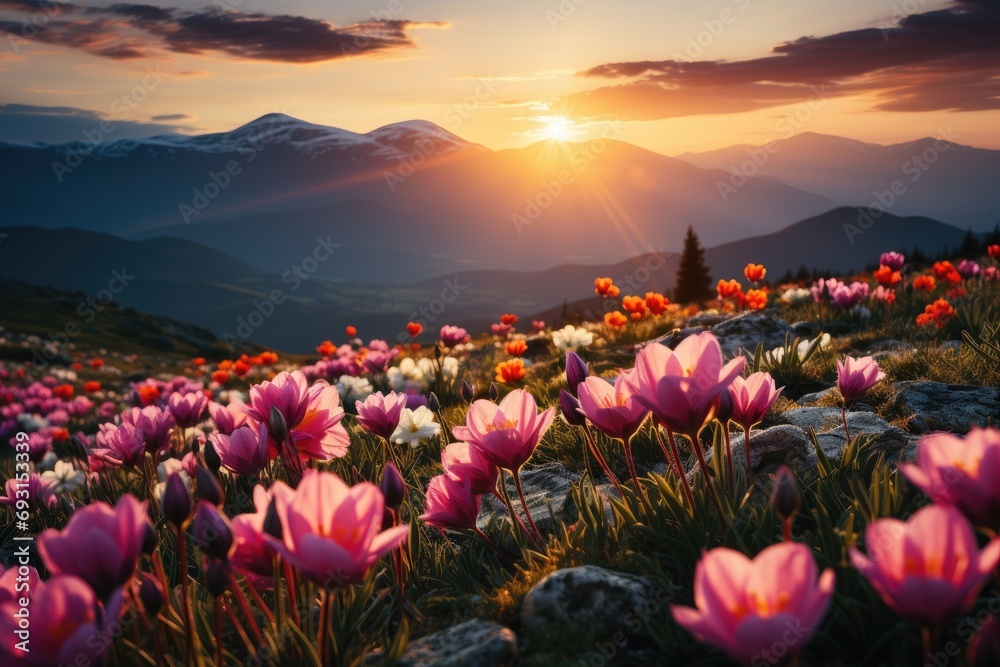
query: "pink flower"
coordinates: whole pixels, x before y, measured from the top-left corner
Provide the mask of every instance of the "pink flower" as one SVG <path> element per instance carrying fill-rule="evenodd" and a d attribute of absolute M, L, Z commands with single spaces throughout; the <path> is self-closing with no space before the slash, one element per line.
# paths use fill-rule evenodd
<path fill-rule="evenodd" d="M 424 522 L 441 529 L 460 529 L 475 528 L 480 506 L 480 497 L 473 492 L 470 477 L 461 482 L 446 475 L 440 475 L 431 479 L 428 485 L 425 502 L 425 513 L 419 517 Z"/>
<path fill-rule="evenodd" d="M 708 331 L 685 339 L 673 351 L 658 342 L 644 347 L 637 355 L 634 375 L 631 381 L 636 391 L 636 400 L 651 412 L 657 420 L 672 431 L 688 434 L 696 434 L 717 414 L 720 396 L 744 367 L 747 359 L 741 354 L 725 365 L 718 339 Z"/>
<path fill-rule="evenodd" d="M 54 491 L 57 484 L 55 480 L 45 480 L 36 473 L 32 473 L 28 476 L 27 485 L 21 485 L 15 477 L 9 478 L 5 484 L 5 496 L 0 496 L 0 505 L 6 505 L 15 508 L 19 499 L 27 502 L 29 508 L 33 511 L 43 508 L 53 509 L 59 502 Z"/>
<path fill-rule="evenodd" d="M 26 572 L 19 583 L 18 578 L 22 576 L 19 567 L 12 567 L 0 573 L 0 607 L 10 601 L 15 601 L 22 597 L 30 597 L 41 579 L 33 566 L 25 566 Z"/>
<path fill-rule="evenodd" d="M 141 432 L 146 446 L 146 451 L 155 455 L 169 448 L 173 434 L 174 418 L 170 412 L 164 410 L 157 406 L 148 406 L 142 409 L 135 407 L 122 414 L 122 423 L 131 425 Z"/>
<path fill-rule="evenodd" d="M 97 435 L 98 444 L 104 445 L 91 450 L 91 458 L 98 461 L 102 464 L 117 467 L 135 468 L 141 465 L 145 459 L 146 448 L 143 431 L 130 423 L 124 423 L 116 427 L 110 424 L 101 426 L 102 432 Z"/>
<path fill-rule="evenodd" d="M 266 491 L 262 485 L 255 486 L 253 496 L 255 512 L 237 515 L 231 519 L 231 531 L 233 536 L 234 550 L 230 557 L 230 563 L 234 568 L 242 573 L 258 588 L 273 588 L 273 560 L 277 553 L 276 549 L 265 539 L 264 525 L 268 509 L 273 497 L 281 496 L 284 503 L 290 503 L 295 491 L 279 480 Z"/>
<path fill-rule="evenodd" d="M 78 576 L 89 584 L 101 599 L 107 599 L 115 589 L 125 585 L 133 576 L 140 556 L 148 522 L 146 501 L 141 502 L 130 494 L 124 494 L 114 508 L 99 500 L 76 511 L 62 530 L 48 529 L 38 537 L 38 550 L 45 565 L 53 574 L 70 574 Z"/>
<path fill-rule="evenodd" d="M 894 271 L 898 271 L 905 265 L 905 256 L 898 252 L 886 252 L 881 255 L 879 264 L 887 266 Z"/>
<path fill-rule="evenodd" d="M 488 400 L 481 399 L 472 403 L 468 412 L 466 426 L 456 426 L 453 430 L 455 437 L 475 447 L 495 466 L 517 472 L 531 456 L 553 420 L 556 408 L 550 408 L 539 414 L 533 395 L 522 389 L 516 389 L 508 394 L 498 405 Z"/>
<path fill-rule="evenodd" d="M 55 665 L 85 664 L 98 666 L 106 663 L 108 648 L 122 630 L 119 621 L 122 605 L 122 595 L 119 589 L 103 610 L 95 593 L 85 582 L 76 576 L 60 575 L 45 581 L 36 580 L 31 589 L 27 611 L 30 618 L 30 652 L 19 650 L 17 631 L 22 628 L 18 614 L 21 609 L 17 601 L 12 600 L 0 606 L 0 663 L 44 667 Z"/>
<path fill-rule="evenodd" d="M 618 438 L 627 443 L 638 430 L 650 412 L 637 400 L 629 381 L 635 370 L 622 372 L 615 380 L 614 385 L 598 377 L 589 376 L 577 386 L 581 411 L 600 431 L 613 438 Z"/>
<path fill-rule="evenodd" d="M 254 477 L 259 474 L 268 461 L 269 439 L 267 428 L 263 423 L 255 428 L 250 426 L 242 426 L 232 431 L 231 435 L 217 434 L 212 436 L 212 442 L 223 465 L 232 472 L 238 475 Z"/>
<path fill-rule="evenodd" d="M 337 586 L 358 581 L 384 555 L 401 544 L 408 537 L 409 525 L 403 525 L 381 530 L 384 511 L 384 499 L 378 487 L 366 481 L 350 488 L 334 474 L 310 469 L 305 472 L 297 489 L 290 498 L 276 495 L 276 506 L 283 528 L 283 539 L 279 540 L 267 535 L 265 539 L 309 580 L 327 587 Z"/>
<path fill-rule="evenodd" d="M 499 469 L 485 457 L 481 451 L 465 442 L 456 442 L 448 445 L 441 453 L 441 461 L 447 476 L 459 483 L 471 479 L 472 492 L 478 494 L 495 492 L 497 488 Z"/>
<path fill-rule="evenodd" d="M 229 402 L 228 406 L 224 406 L 216 402 L 210 402 L 208 408 L 210 416 L 218 432 L 224 435 L 230 435 L 236 429 L 244 425 L 247 420 L 245 405 L 241 400 L 236 399 Z"/>
<path fill-rule="evenodd" d="M 363 401 L 356 401 L 355 406 L 358 416 L 357 421 L 366 430 L 388 442 L 393 433 L 398 425 L 402 410 L 406 407 L 407 395 L 394 392 L 384 395 L 381 391 L 370 395 Z"/>
<path fill-rule="evenodd" d="M 762 420 L 781 392 L 783 388 L 776 388 L 775 383 L 771 375 L 766 372 L 758 372 L 750 375 L 745 379 L 741 376 L 736 376 L 729 387 L 729 391 L 733 401 L 733 409 L 732 418 L 736 423 L 744 426 L 751 427 Z"/>
<path fill-rule="evenodd" d="M 786 661 L 800 651 L 816 631 L 830 604 L 835 582 L 834 572 L 828 568 L 820 575 L 809 546 L 792 542 L 783 542 L 765 548 L 752 560 L 740 552 L 720 546 L 707 552 L 696 567 L 694 587 L 695 608 L 674 605 L 670 608 L 674 619 L 697 638 L 723 650 L 739 663 L 746 665 L 772 663 L 772 647 L 779 644 L 789 650 L 783 657 Z M 796 628 L 797 641 L 793 644 L 785 640 L 790 627 Z"/>
<path fill-rule="evenodd" d="M 906 619 L 932 627 L 963 614 L 971 609 L 984 582 L 992 576 L 1000 559 L 1000 538 L 994 538 L 980 553 L 972 526 L 957 508 L 944 505 L 930 505 L 919 510 L 906 522 L 891 518 L 877 520 L 866 529 L 865 540 L 868 558 L 855 548 L 850 549 L 851 561 L 891 609 Z"/>
<path fill-rule="evenodd" d="M 440 340 L 445 346 L 450 348 L 467 341 L 469 337 L 467 330 L 460 327 L 449 325 L 443 325 L 440 331 Z"/>
<path fill-rule="evenodd" d="M 964 513 L 974 524 L 995 529 L 1000 526 L 1000 431 L 991 428 L 985 429 L 974 428 L 965 439 L 946 433 L 935 433 L 923 437 L 919 445 L 916 464 L 905 463 L 900 465 L 900 469 L 912 483 L 920 488 L 937 503 L 956 507 Z"/>
<path fill-rule="evenodd" d="M 838 374 L 838 386 L 845 401 L 850 401 L 858 398 L 878 382 L 884 379 L 885 375 L 876 362 L 872 357 L 854 358 L 847 355 L 843 361 L 838 360 L 837 364 Z"/>
<path fill-rule="evenodd" d="M 201 421 L 201 417 L 208 405 L 208 398 L 203 391 L 182 394 L 176 391 L 169 396 L 168 407 L 178 426 L 182 428 L 192 427 Z"/>
<path fill-rule="evenodd" d="M 957 264 L 956 269 L 962 278 L 972 278 L 979 274 L 980 270 L 980 265 L 976 262 L 971 260 L 963 259 Z"/>

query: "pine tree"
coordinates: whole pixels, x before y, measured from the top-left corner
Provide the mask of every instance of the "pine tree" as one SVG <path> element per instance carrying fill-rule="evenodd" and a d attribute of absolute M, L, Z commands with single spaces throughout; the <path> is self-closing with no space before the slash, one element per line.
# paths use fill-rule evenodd
<path fill-rule="evenodd" d="M 682 254 L 679 265 L 674 293 L 674 300 L 678 303 L 698 302 L 703 301 L 711 297 L 710 287 L 711 283 L 710 269 L 705 263 L 704 250 L 693 228 L 689 226 L 684 242 Z"/>

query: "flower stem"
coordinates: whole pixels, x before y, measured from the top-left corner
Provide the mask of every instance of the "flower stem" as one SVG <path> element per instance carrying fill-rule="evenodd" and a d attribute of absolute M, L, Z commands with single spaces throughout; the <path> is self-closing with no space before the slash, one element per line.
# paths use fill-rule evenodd
<path fill-rule="evenodd" d="M 727 486 L 727 490 L 730 495 L 734 492 L 734 468 L 730 434 L 730 421 L 727 420 L 723 426 L 725 444 L 727 478 L 726 482 Z"/>
<path fill-rule="evenodd" d="M 712 476 L 705 459 L 697 432 L 687 435 L 692 447 L 698 458 L 704 484 L 707 492 L 711 500 L 715 506 L 724 524 L 728 525 L 728 520 L 723 511 L 721 505 L 715 492 L 714 483 Z"/>
<path fill-rule="evenodd" d="M 630 476 L 638 492 L 641 501 L 648 514 L 652 512 L 651 507 L 647 496 L 645 490 L 641 484 L 637 473 L 631 446 L 631 439 L 623 443 L 624 450 L 626 461 L 629 471 Z"/>
<path fill-rule="evenodd" d="M 688 482 L 686 474 L 673 433 L 667 428 L 667 434 L 670 447 L 669 453 L 663 441 L 658 428 L 654 428 L 659 442 L 669 461 L 672 457 L 675 472 L 682 482 L 684 493 L 688 501 L 692 512 L 694 512 L 694 501 L 693 492 Z"/>
<path fill-rule="evenodd" d="M 744 431 L 745 449 L 746 453 L 747 471 L 748 484 L 751 488 L 754 484 L 754 480 L 753 467 L 751 457 L 751 439 L 752 425 L 746 424 L 741 425 Z"/>
<path fill-rule="evenodd" d="M 318 648 L 320 663 L 321 667 L 328 667 L 329 663 L 329 646 L 330 638 L 329 634 L 330 622 L 330 618 L 332 610 L 333 597 L 329 591 L 324 588 L 321 592 L 320 612 L 318 634 Z"/>
<path fill-rule="evenodd" d="M 513 475 L 515 487 L 528 522 L 534 534 L 538 539 L 537 544 L 541 545 L 543 542 L 541 533 L 539 530 L 532 517 L 526 501 L 518 471 L 514 471 Z"/>
<path fill-rule="evenodd" d="M 845 432 L 845 439 L 846 443 L 850 443 L 850 438 L 848 430 L 848 426 L 846 418 L 846 401 L 842 406 L 842 419 Z"/>
<path fill-rule="evenodd" d="M 596 440 L 591 432 L 584 426 L 585 438 L 592 454 L 605 474 L 617 489 L 620 496 L 624 501 L 625 497 L 620 482 L 617 477 L 610 468 L 609 464 L 603 455 Z"/>
<path fill-rule="evenodd" d="M 185 632 L 185 664 L 189 665 L 194 663 L 194 628 L 193 613 L 189 598 L 188 575 L 188 567 L 186 549 L 186 537 L 183 527 L 177 526 L 177 546 L 179 574 L 181 581 L 182 601 Z"/>

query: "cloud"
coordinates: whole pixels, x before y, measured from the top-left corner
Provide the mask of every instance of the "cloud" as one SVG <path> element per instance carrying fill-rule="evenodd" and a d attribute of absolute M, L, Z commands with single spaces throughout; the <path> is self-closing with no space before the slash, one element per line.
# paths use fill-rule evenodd
<path fill-rule="evenodd" d="M 687 61 L 677 60 L 622 62 L 599 65 L 581 73 L 586 78 L 629 79 L 620 85 L 607 86 L 570 96 L 566 103 L 578 114 L 616 113 L 625 118 L 648 120 L 702 114 L 735 113 L 799 102 L 821 93 L 825 97 L 867 94 L 875 96 L 875 109 L 889 111 L 979 110 L 1000 109 L 1000 0 L 958 0 L 943 9 L 908 15 L 881 27 L 866 28 L 818 37 L 804 37 L 775 46 L 767 57 L 735 61 Z"/>
<path fill-rule="evenodd" d="M 0 34 L 7 33 L 13 40 L 32 40 L 82 50 L 98 56 L 114 59 L 132 59 L 153 56 L 162 51 L 184 54 L 222 53 L 236 58 L 293 63 L 314 63 L 412 47 L 416 44 L 409 31 L 422 28 L 448 28 L 449 24 L 442 22 L 416 22 L 405 20 L 374 20 L 339 26 L 323 20 L 283 14 L 279 15 L 208 8 L 198 11 L 139 4 L 114 4 L 107 7 L 87 7 L 68 3 L 58 4 L 40 0 L 0 0 L 0 11 L 18 11 L 23 15 L 15 20 L 0 20 Z"/>
<path fill-rule="evenodd" d="M 149 123 L 121 120 L 96 111 L 66 106 L 40 106 L 20 104 L 2 104 L 0 108 L 0 141 L 38 141 L 48 143 L 61 143 L 85 140 L 85 133 L 92 133 L 99 129 L 105 135 L 105 140 L 132 139 L 174 133 L 192 128 L 155 122 Z M 112 131 L 106 132 L 107 125 L 101 130 L 102 122 L 112 124 Z M 157 117 L 152 120 L 165 120 L 165 117 Z M 186 117 L 183 113 L 173 115 Z"/>
<path fill-rule="evenodd" d="M 168 121 L 189 120 L 195 117 L 186 114 L 180 113 L 176 114 L 156 115 L 151 117 L 151 120 L 156 121 Z"/>

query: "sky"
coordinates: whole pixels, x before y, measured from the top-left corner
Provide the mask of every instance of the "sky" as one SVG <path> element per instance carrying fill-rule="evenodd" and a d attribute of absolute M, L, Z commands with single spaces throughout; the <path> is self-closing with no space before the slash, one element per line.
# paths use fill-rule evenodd
<path fill-rule="evenodd" d="M 94 136 L 104 118 L 116 121 L 108 140 L 171 133 L 224 132 L 272 111 L 361 133 L 409 118 L 429 120 L 467 139 L 500 150 L 544 139 L 584 140 L 601 136 L 620 139 L 666 155 L 710 150 L 738 143 L 762 144 L 800 132 L 819 132 L 887 145 L 947 133 L 963 144 L 1000 149 L 1000 0 L 697 0 L 510 0 L 500 3 L 477 0 L 285 0 L 210 0 L 125 4 L 92 0 L 0 0 L 0 140 L 59 142 Z"/>

